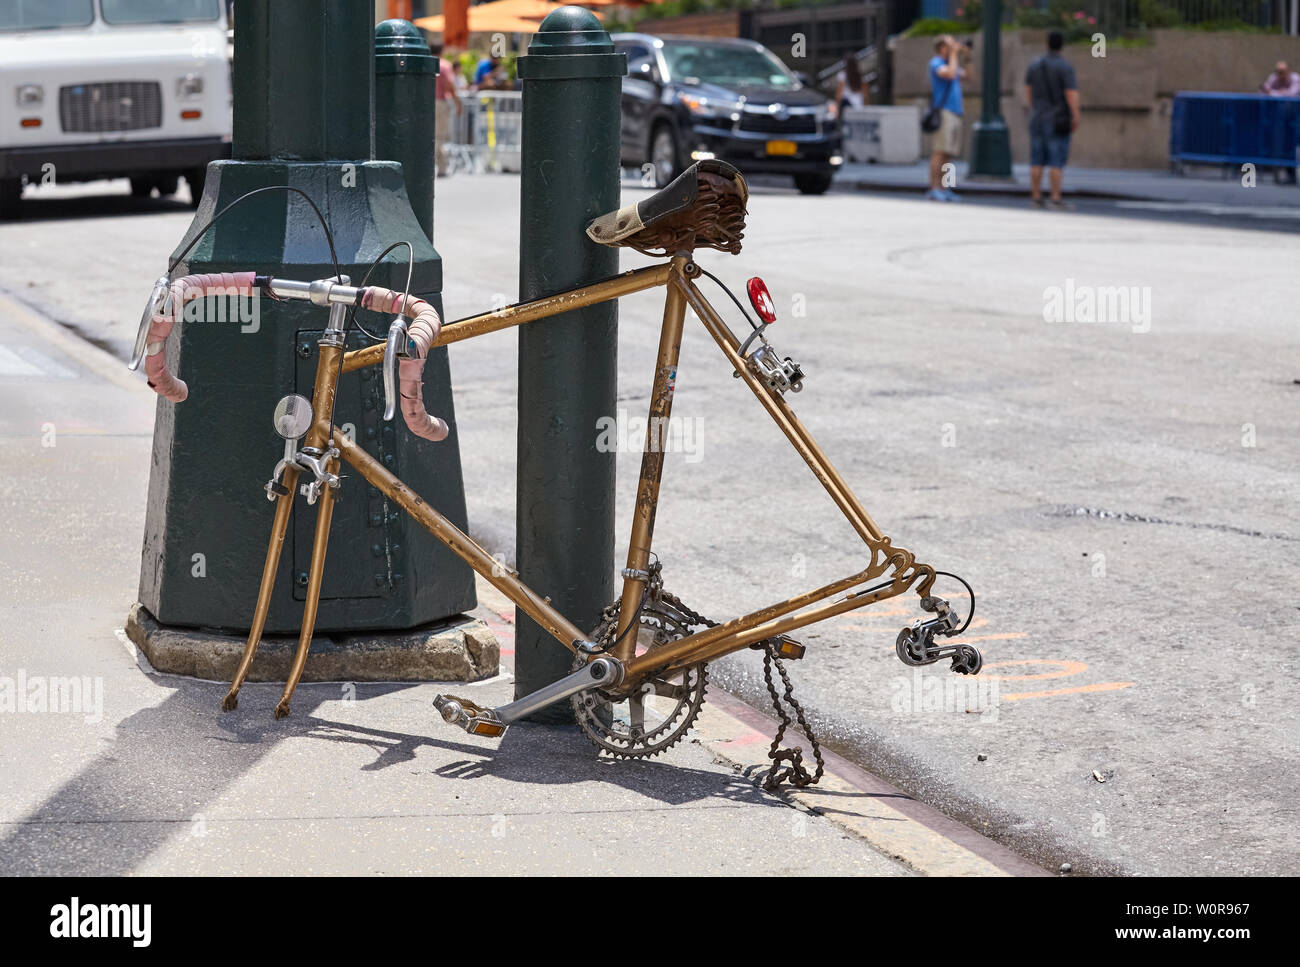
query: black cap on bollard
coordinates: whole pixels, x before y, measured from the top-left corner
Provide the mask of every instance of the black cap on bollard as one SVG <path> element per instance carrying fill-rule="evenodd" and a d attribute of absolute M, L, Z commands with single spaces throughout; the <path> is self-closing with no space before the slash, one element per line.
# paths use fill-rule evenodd
<path fill-rule="evenodd" d="M 399 19 L 389 19 L 378 24 L 375 29 L 376 74 L 417 73 L 438 73 L 437 59 L 433 56 L 420 30 L 410 21 Z"/>
<path fill-rule="evenodd" d="M 375 29 L 375 150 L 377 159 L 396 161 L 402 164 L 408 197 L 421 227 L 431 242 L 433 237 L 436 164 L 436 85 L 439 68 L 438 59 L 432 55 L 419 29 L 407 20 L 391 19 L 381 22 Z"/>
<path fill-rule="evenodd" d="M 576 6 L 562 6 L 548 14 L 533 37 L 528 48 L 529 57 L 519 61 L 519 76 L 523 79 L 565 79 L 585 77 L 620 76 L 626 75 L 626 57 L 615 53 L 612 41 L 596 17 L 587 9 Z M 590 57 L 582 62 L 567 62 L 567 67 L 550 60 L 544 62 L 530 60 L 533 55 L 560 55 Z"/>

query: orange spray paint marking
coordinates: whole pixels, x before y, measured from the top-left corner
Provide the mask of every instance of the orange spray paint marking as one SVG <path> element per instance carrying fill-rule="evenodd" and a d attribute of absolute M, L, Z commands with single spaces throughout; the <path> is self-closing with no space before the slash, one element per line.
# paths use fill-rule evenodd
<path fill-rule="evenodd" d="M 1118 690 L 1134 686 L 1135 682 L 1109 682 L 1026 693 L 1006 694 L 999 696 L 1004 701 L 1015 701 L 1026 699 L 1070 694 L 1089 693 Z"/>
<path fill-rule="evenodd" d="M 1066 677 L 1082 673 L 1090 667 L 1084 662 L 1065 660 L 1039 659 L 1026 659 L 1024 660 L 1011 660 L 986 664 L 981 672 L 981 676 L 1005 681 L 1016 680 L 1033 680 Z M 989 669 L 1028 665 L 1037 666 L 1049 665 L 1061 666 L 1056 670 L 1035 674 L 988 674 Z"/>

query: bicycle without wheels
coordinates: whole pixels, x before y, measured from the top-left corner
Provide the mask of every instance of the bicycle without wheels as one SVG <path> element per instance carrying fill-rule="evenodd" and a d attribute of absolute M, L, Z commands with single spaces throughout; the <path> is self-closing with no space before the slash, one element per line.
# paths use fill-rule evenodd
<path fill-rule="evenodd" d="M 823 771 L 816 741 L 792 695 L 783 660 L 802 658 L 806 649 L 790 633 L 915 589 L 927 618 L 917 620 L 896 637 L 896 655 L 908 665 L 922 666 L 950 658 L 952 671 L 975 675 L 983 663 L 975 647 L 948 641 L 969 627 L 975 600 L 969 583 L 921 562 L 883 533 L 795 414 L 786 397 L 801 390 L 805 376 L 797 361 L 779 355 L 766 336 L 775 315 L 767 289 L 758 277 L 748 281 L 748 295 L 758 321 L 727 291 L 752 328 L 741 340 L 696 286 L 703 275 L 723 284 L 692 260 L 697 247 L 740 252 L 748 198 L 747 185 L 732 165 L 702 160 L 656 194 L 591 221 L 586 234 L 595 243 L 631 247 L 665 261 L 550 296 L 445 323 L 426 301 L 406 294 L 342 278 L 300 282 L 247 273 L 159 278 L 141 321 L 131 368 L 144 361 L 151 388 L 176 403 L 189 391 L 168 369 L 162 349 L 188 298 L 259 291 L 270 298 L 307 300 L 330 311 L 322 335 L 311 401 L 293 393 L 280 401 L 272 418 L 287 447 L 265 489 L 276 504 L 263 574 L 246 647 L 222 708 L 233 710 L 261 639 L 292 504 L 299 491 L 318 510 L 299 644 L 274 716 L 284 717 L 304 669 L 313 632 L 341 463 L 346 463 L 458 555 L 574 655 L 571 673 L 500 708 L 483 708 L 468 699 L 438 694 L 433 703 L 444 720 L 474 735 L 499 738 L 511 724 L 556 702 L 571 701 L 579 724 L 600 750 L 621 758 L 653 757 L 687 733 L 703 704 L 708 662 L 744 648 L 763 650 L 768 687 L 781 718 L 768 782 L 814 783 Z M 423 368 L 430 349 L 662 286 L 666 293 L 644 448 L 620 597 L 606 608 L 597 627 L 586 632 L 574 624 L 335 426 L 334 400 L 340 374 L 381 365 L 388 421 L 400 410 L 411 433 L 433 442 L 447 437 L 447 424 L 427 412 L 422 399 Z M 666 590 L 652 541 L 663 470 L 663 447 L 654 435 L 669 425 L 684 318 L 688 306 L 857 533 L 867 552 L 863 569 L 816 589 L 720 623 L 707 619 Z M 384 341 L 345 353 L 347 309 L 397 313 Z M 789 723 L 771 677 L 774 666 L 818 760 L 815 775 L 803 766 L 800 749 L 777 751 Z M 972 592 L 965 620 L 932 589 L 940 574 L 954 577 Z"/>

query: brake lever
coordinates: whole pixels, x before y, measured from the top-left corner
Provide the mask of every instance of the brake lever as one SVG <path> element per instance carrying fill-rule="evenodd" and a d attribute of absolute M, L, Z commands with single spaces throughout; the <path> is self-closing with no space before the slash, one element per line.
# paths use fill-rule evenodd
<path fill-rule="evenodd" d="M 158 278 L 142 316 L 128 367 L 131 371 L 137 370 L 146 352 L 148 334 L 154 317 L 162 310 L 168 297 L 170 284 L 168 276 L 164 275 Z"/>
<path fill-rule="evenodd" d="M 383 381 L 385 398 L 384 421 L 391 421 L 396 414 L 399 389 L 398 370 L 399 355 L 405 355 L 407 338 L 407 321 L 399 315 L 391 325 L 387 337 L 383 362 Z"/>

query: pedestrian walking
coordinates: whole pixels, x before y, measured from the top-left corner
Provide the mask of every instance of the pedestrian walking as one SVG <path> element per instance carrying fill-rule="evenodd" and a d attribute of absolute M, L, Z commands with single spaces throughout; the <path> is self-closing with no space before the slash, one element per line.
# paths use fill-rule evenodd
<path fill-rule="evenodd" d="M 1080 119 L 1078 90 L 1074 68 L 1062 57 L 1063 35 L 1058 31 L 1050 31 L 1047 37 L 1048 50 L 1030 64 L 1026 74 L 1026 103 L 1029 114 L 1031 199 L 1034 206 L 1066 211 L 1069 207 L 1062 199 L 1063 170 L 1068 160 L 1072 132 L 1078 128 Z M 1045 167 L 1048 172 L 1050 195 L 1046 205 L 1042 197 L 1042 176 Z"/>
<path fill-rule="evenodd" d="M 441 49 L 434 50 L 439 59 L 439 73 L 436 81 L 435 108 L 436 171 L 438 177 L 446 176 L 449 170 L 448 151 L 447 146 L 450 139 L 451 117 L 453 106 L 458 118 L 465 110 L 458 94 L 456 79 L 456 69 L 451 61 L 441 56 Z"/>
<path fill-rule="evenodd" d="M 932 149 L 930 161 L 930 184 L 926 199 L 940 201 L 958 201 L 958 196 L 942 184 L 944 169 L 961 151 L 963 115 L 961 79 L 966 71 L 959 61 L 964 48 L 951 35 L 943 35 L 936 41 L 933 55 L 929 62 L 929 75 L 931 92 L 930 109 L 940 111 L 939 127 L 932 133 Z"/>
<path fill-rule="evenodd" d="M 836 79 L 836 88 L 835 103 L 840 114 L 847 108 L 860 108 L 869 104 L 869 87 L 865 81 L 857 62 L 856 56 L 850 55 L 846 60 L 844 69 L 838 72 Z"/>

